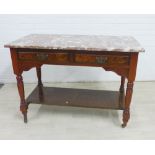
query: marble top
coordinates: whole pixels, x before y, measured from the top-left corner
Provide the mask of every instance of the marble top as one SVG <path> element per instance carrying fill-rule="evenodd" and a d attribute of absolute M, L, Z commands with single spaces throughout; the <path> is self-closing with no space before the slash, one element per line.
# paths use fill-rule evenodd
<path fill-rule="evenodd" d="M 144 52 L 144 50 L 138 42 L 138 41 L 131 36 L 114 36 L 94 35 L 66 35 L 50 34 L 52 35 L 46 34 L 32 34 L 22 38 L 5 45 L 5 47 L 12 48 L 22 48 L 41 49 L 54 49 L 73 50 L 78 50 L 97 51 L 110 51 L 129 52 Z"/>

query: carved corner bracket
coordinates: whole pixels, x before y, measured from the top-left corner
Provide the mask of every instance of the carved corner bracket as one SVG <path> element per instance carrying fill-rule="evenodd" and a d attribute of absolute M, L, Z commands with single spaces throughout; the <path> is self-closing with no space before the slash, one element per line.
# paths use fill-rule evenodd
<path fill-rule="evenodd" d="M 23 70 L 24 71 L 27 71 L 35 67 L 40 67 L 44 64 L 33 64 L 29 63 L 31 64 L 25 63 L 27 64 L 21 63 L 20 65 L 20 69 L 19 70 L 22 75 Z"/>
<path fill-rule="evenodd" d="M 109 71 L 115 72 L 117 75 L 126 77 L 127 78 L 128 78 L 129 70 L 128 68 L 114 68 L 102 67 L 104 70 Z"/>

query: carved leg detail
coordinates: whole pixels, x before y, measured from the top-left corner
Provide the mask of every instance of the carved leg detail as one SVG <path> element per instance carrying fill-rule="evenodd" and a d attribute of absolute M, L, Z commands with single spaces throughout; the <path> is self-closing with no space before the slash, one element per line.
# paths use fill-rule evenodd
<path fill-rule="evenodd" d="M 124 90 L 125 78 L 124 76 L 121 76 L 121 82 L 120 89 L 120 93 L 124 93 Z"/>
<path fill-rule="evenodd" d="M 129 109 L 125 109 L 123 112 L 123 122 L 122 126 L 123 128 L 126 127 L 128 121 L 130 117 L 130 110 Z"/>
<path fill-rule="evenodd" d="M 23 79 L 21 75 L 19 75 L 15 78 L 17 79 L 17 84 L 18 90 L 20 97 L 20 110 L 22 113 L 24 117 L 24 122 L 27 123 L 27 112 L 28 106 L 25 100 L 25 96 L 24 89 Z"/>
<path fill-rule="evenodd" d="M 128 120 L 129 122 L 130 114 L 130 105 L 132 97 L 133 87 L 133 82 L 130 82 L 130 80 L 127 84 L 126 92 L 125 101 L 124 109 L 123 114 L 123 122 L 122 127 L 126 127 Z"/>

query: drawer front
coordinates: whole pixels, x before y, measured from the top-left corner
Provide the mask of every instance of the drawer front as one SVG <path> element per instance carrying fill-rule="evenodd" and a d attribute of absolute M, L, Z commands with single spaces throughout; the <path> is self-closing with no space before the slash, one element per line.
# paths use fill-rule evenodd
<path fill-rule="evenodd" d="M 67 53 L 50 53 L 36 52 L 38 53 L 34 52 L 36 53 L 32 52 L 19 52 L 18 55 L 19 60 L 24 61 L 37 61 L 41 62 L 54 63 L 68 62 L 69 58 Z"/>
<path fill-rule="evenodd" d="M 111 55 L 100 55 L 90 54 L 92 55 L 88 54 L 90 55 L 86 54 L 76 54 L 75 58 L 75 62 L 78 63 L 96 64 L 97 65 L 128 65 L 129 63 L 129 56 L 125 56 Z"/>

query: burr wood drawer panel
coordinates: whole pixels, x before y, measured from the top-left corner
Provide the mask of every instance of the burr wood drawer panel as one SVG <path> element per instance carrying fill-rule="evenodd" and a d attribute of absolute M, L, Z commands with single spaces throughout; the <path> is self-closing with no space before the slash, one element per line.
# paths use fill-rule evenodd
<path fill-rule="evenodd" d="M 101 64 L 106 65 L 129 65 L 129 61 L 130 59 L 128 55 L 120 56 L 122 55 L 104 55 L 88 54 L 76 54 L 75 58 L 75 62 L 80 63 L 84 63 L 93 64 L 100 65 L 98 64 L 103 65 Z"/>
<path fill-rule="evenodd" d="M 18 59 L 22 61 L 35 61 L 46 62 L 50 63 L 51 61 L 51 63 L 56 62 L 54 63 L 59 62 L 61 63 L 62 62 L 67 62 L 69 61 L 69 57 L 67 53 L 50 53 L 36 52 L 38 53 L 34 52 L 19 52 L 18 55 Z"/>

